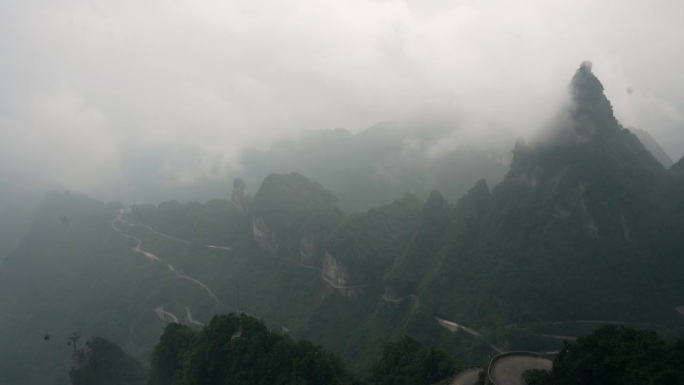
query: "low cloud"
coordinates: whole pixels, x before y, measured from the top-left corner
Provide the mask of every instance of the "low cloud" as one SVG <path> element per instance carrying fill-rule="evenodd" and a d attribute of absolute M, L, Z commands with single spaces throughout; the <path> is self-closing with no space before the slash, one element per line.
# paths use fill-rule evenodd
<path fill-rule="evenodd" d="M 534 135 L 556 112 L 571 77 L 581 60 L 593 60 L 595 73 L 603 81 L 620 122 L 649 131 L 676 160 L 684 154 L 682 127 L 684 83 L 679 73 L 684 64 L 684 32 L 677 15 L 684 14 L 684 4 L 671 1 L 607 2 L 483 1 L 315 1 L 311 0 L 233 1 L 146 0 L 97 3 L 76 0 L 1 3 L 0 8 L 0 124 L 3 171 L 90 193 L 125 191 L 127 183 L 191 184 L 201 180 L 217 180 L 239 168 L 240 150 L 245 146 L 265 147 L 283 137 L 314 129 L 344 127 L 354 133 L 385 120 L 409 120 L 432 115 L 452 117 L 460 131 L 431 151 L 439 154 L 465 142 L 497 138 L 500 129 L 525 138 Z M 153 164 L 136 164 L 147 157 Z"/>
<path fill-rule="evenodd" d="M 45 94 L 33 95 L 24 108 L 24 114 L 17 116 L 3 116 L 0 122 L 6 140 L 0 141 L 0 153 L 2 153 L 2 174 L 21 181 L 25 185 L 32 185 L 34 181 L 41 180 L 52 186 L 68 187 L 72 189 L 98 192 L 111 187 L 111 183 L 119 178 L 119 151 L 107 125 L 107 121 L 99 111 L 88 106 L 80 96 L 66 89 L 57 94 Z"/>

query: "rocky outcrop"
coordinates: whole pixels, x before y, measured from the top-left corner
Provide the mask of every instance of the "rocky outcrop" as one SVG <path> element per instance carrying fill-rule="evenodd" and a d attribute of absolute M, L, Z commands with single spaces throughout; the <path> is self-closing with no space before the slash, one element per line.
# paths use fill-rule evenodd
<path fill-rule="evenodd" d="M 258 245 L 264 250 L 270 253 L 275 253 L 277 250 L 277 245 L 275 233 L 265 224 L 263 218 L 259 217 L 253 217 L 253 224 L 252 228 L 253 236 Z"/>
<path fill-rule="evenodd" d="M 383 298 L 389 301 L 394 301 L 400 298 L 396 290 L 391 287 L 385 284 Z"/>
<path fill-rule="evenodd" d="M 322 269 L 323 277 L 328 284 L 339 289 L 346 289 L 359 288 L 367 284 L 367 277 L 363 274 L 351 271 L 350 268 L 335 258 L 330 253 L 326 252 L 323 257 L 323 265 Z"/>
<path fill-rule="evenodd" d="M 586 233 L 592 236 L 596 236 L 598 233 L 598 227 L 594 219 L 588 209 L 587 203 L 583 197 L 580 203 L 581 216 L 583 227 Z"/>
<path fill-rule="evenodd" d="M 342 286 L 353 284 L 353 278 L 348 268 L 344 265 L 335 259 L 333 256 L 326 252 L 323 258 L 323 270 L 324 278 L 331 283 Z"/>
<path fill-rule="evenodd" d="M 317 253 L 317 239 L 315 235 L 309 232 L 304 232 L 304 233 L 300 240 L 300 262 L 306 264 L 311 264 L 316 259 Z"/>
<path fill-rule="evenodd" d="M 346 298 L 353 299 L 359 296 L 363 291 L 366 285 L 364 281 L 363 277 L 351 273 L 348 267 L 341 263 L 331 255 L 326 252 L 323 257 L 322 277 L 326 284 L 334 290 Z"/>
<path fill-rule="evenodd" d="M 258 222 L 256 227 L 270 229 L 270 234 L 265 239 L 271 238 L 277 242 L 268 242 L 276 247 L 276 253 L 281 257 L 295 260 L 299 260 L 302 253 L 304 258 L 314 257 L 318 258 L 321 254 L 320 250 L 315 250 L 316 242 L 320 242 L 326 234 L 330 233 L 345 216 L 337 205 L 334 195 L 319 184 L 297 173 L 288 174 L 271 174 L 265 179 L 254 197 L 249 203 L 249 209 Z"/>

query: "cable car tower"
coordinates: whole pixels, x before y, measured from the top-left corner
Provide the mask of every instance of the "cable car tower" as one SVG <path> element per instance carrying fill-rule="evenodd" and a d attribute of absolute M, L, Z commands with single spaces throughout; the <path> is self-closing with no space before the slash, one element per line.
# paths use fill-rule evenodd
<path fill-rule="evenodd" d="M 82 359 L 85 353 L 77 348 L 77 342 L 81 337 L 79 332 L 76 331 L 71 333 L 71 334 L 67 336 L 67 345 L 73 345 L 73 349 L 74 353 L 73 352 L 72 358 L 74 362 L 74 367 L 77 369 L 81 368 L 83 363 Z"/>

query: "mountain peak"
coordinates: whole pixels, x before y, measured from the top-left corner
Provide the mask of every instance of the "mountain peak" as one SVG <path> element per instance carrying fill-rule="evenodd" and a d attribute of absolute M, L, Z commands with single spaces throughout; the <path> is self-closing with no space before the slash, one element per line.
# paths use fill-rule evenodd
<path fill-rule="evenodd" d="M 592 63 L 588 61 L 583 61 L 578 69 L 575 73 L 570 84 L 573 100 L 577 103 L 596 102 L 606 98 L 603 94 L 604 88 L 602 84 L 592 71 Z"/>
<path fill-rule="evenodd" d="M 570 92 L 573 104 L 572 117 L 575 122 L 578 133 L 591 135 L 598 131 L 600 132 L 615 131 L 619 129 L 619 125 L 613 113 L 613 109 L 611 104 L 604 93 L 604 88 L 602 84 L 592 71 L 592 63 L 588 61 L 583 61 L 570 82 Z"/>
<path fill-rule="evenodd" d="M 584 61 L 576 71 L 569 86 L 570 105 L 562 109 L 557 119 L 551 123 L 543 134 L 529 145 L 522 142 L 517 143 L 514 149 L 514 157 L 507 178 L 521 178 L 533 184 L 558 177 L 571 168 L 577 170 L 577 175 L 586 181 L 601 175 L 606 178 L 619 172 L 656 174 L 662 171 L 662 167 L 635 136 L 621 126 L 616 119 L 610 102 L 604 93 L 604 87 L 592 71 L 592 62 Z M 643 175 L 638 176 L 642 179 L 648 178 Z"/>

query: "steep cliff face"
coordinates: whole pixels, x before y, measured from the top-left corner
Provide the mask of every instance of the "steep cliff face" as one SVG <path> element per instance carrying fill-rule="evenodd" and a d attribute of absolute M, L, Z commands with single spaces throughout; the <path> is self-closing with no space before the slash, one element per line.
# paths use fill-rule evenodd
<path fill-rule="evenodd" d="M 338 260 L 330 254 L 326 252 L 323 257 L 322 267 L 323 277 L 327 284 L 335 289 L 339 293 L 348 298 L 354 298 L 361 294 L 364 288 L 369 282 L 367 275 L 361 272 L 353 272 L 343 263 Z"/>
<path fill-rule="evenodd" d="M 318 246 L 320 241 L 317 239 L 316 235 L 310 232 L 305 231 L 303 235 L 300 240 L 300 262 L 306 264 L 312 264 L 316 259 L 318 255 Z"/>
<path fill-rule="evenodd" d="M 596 317 L 627 319 L 645 318 L 637 306 L 653 306 L 640 300 L 639 288 L 648 287 L 674 296 L 676 280 L 665 284 L 662 277 L 675 275 L 672 271 L 681 271 L 673 242 L 672 224 L 675 207 L 668 210 L 664 193 L 673 190 L 666 170 L 633 134 L 621 126 L 613 114 L 613 109 L 589 63 L 583 63 L 570 82 L 568 106 L 558 113 L 558 117 L 539 138 L 516 144 L 511 168 L 504 181 L 493 188 L 482 209 L 478 210 L 477 220 L 467 225 L 465 213 L 477 206 L 468 197 L 457 204 L 449 239 L 439 252 L 440 260 L 423 286 L 438 299 L 439 307 L 468 317 L 479 312 L 521 319 Z M 453 301 L 454 293 L 464 293 L 458 301 Z M 578 306 L 582 298 L 593 299 Z"/>
<path fill-rule="evenodd" d="M 255 195 L 251 203 L 251 210 L 254 217 L 254 237 L 263 248 L 282 257 L 311 262 L 320 255 L 320 243 L 326 238 L 343 218 L 343 214 L 337 205 L 337 201 L 333 194 L 318 184 L 297 173 L 288 174 L 271 174 L 264 181 Z"/>
<path fill-rule="evenodd" d="M 269 253 L 276 253 L 278 246 L 275 233 L 268 227 L 262 218 L 258 217 L 253 217 L 252 233 L 254 238 L 257 243 L 261 248 Z"/>
<path fill-rule="evenodd" d="M 338 261 L 349 267 L 351 273 L 364 272 L 368 278 L 379 281 L 385 270 L 397 257 L 410 240 L 418 225 L 421 208 L 421 202 L 414 196 L 407 194 L 403 198 L 386 205 L 372 209 L 365 213 L 351 215 L 335 229 L 325 243 L 326 251 Z"/>
<path fill-rule="evenodd" d="M 614 116 L 611 104 L 604 94 L 602 84 L 592 72 L 590 63 L 584 62 L 576 72 L 569 87 L 570 101 L 569 107 L 560 111 L 556 120 L 543 135 L 527 144 L 521 141 L 516 144 L 511 168 L 503 184 L 508 188 L 515 184 L 531 198 L 544 206 L 558 219 L 576 224 L 588 234 L 619 238 L 640 237 L 650 230 L 639 225 L 655 211 L 657 189 L 665 175 L 664 168 L 632 133 L 620 125 Z M 514 204 L 519 206 L 522 202 L 518 198 Z M 509 196 L 503 200 L 512 201 Z M 627 227 L 631 230 L 627 236 Z"/>
<path fill-rule="evenodd" d="M 231 195 L 231 207 L 238 212 L 242 212 L 246 210 L 247 206 L 246 185 L 242 179 L 236 178 L 233 183 L 233 187 Z"/>
<path fill-rule="evenodd" d="M 448 203 L 438 191 L 433 191 L 423 206 L 420 214 L 418 227 L 407 245 L 384 273 L 383 280 L 386 286 L 385 294 L 387 298 L 399 297 L 416 293 L 418 283 L 422 280 L 427 272 L 428 267 L 434 263 L 440 246 L 444 241 L 451 217 L 451 210 Z"/>

